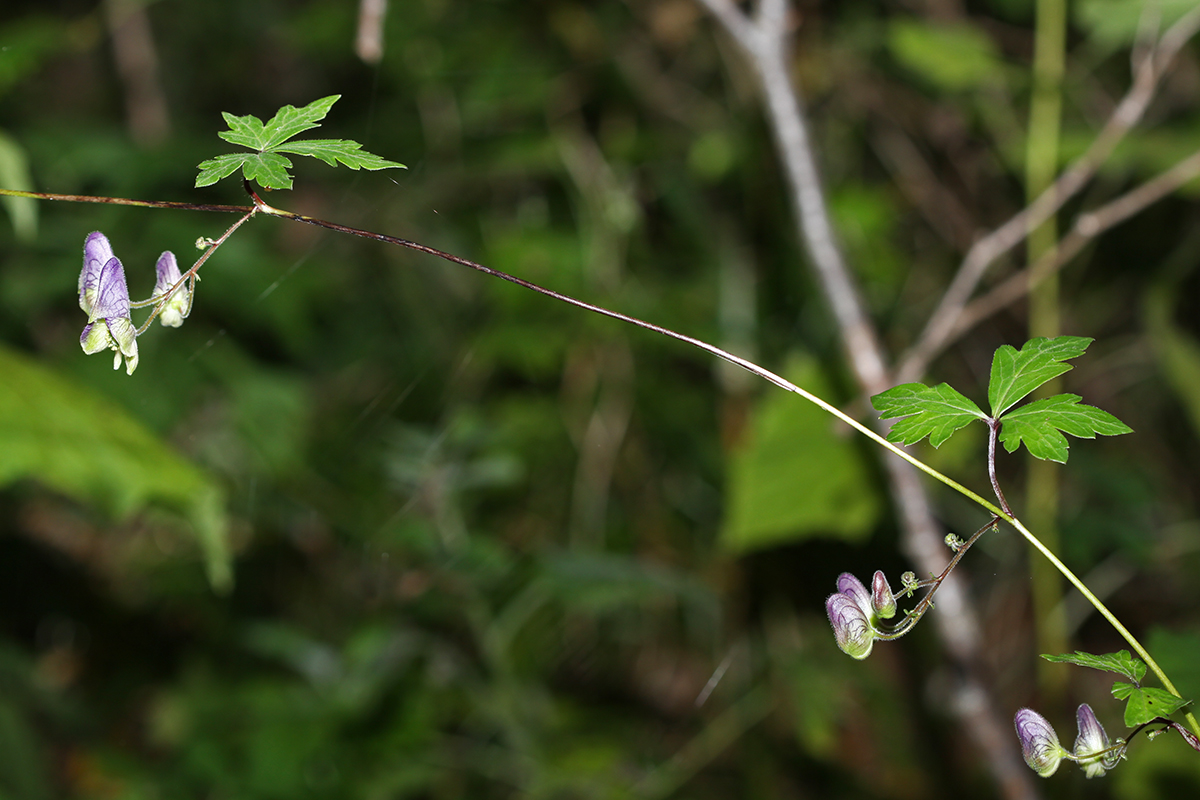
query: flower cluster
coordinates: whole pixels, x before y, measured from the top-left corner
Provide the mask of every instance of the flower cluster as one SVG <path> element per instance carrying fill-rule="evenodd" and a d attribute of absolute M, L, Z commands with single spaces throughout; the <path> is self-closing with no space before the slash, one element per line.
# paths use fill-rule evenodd
<path fill-rule="evenodd" d="M 132 324 L 129 292 L 122 264 L 116 256 L 106 236 L 97 230 L 85 239 L 83 266 L 79 279 L 79 304 L 89 318 L 80 338 L 82 349 L 89 355 L 108 349 L 114 350 L 114 369 L 119 369 L 124 357 L 127 374 L 132 375 L 139 361 L 136 337 L 141 332 Z M 156 265 L 157 277 L 154 293 L 150 301 L 136 305 L 156 304 L 163 326 L 179 327 L 190 310 L 190 290 L 180 285 L 172 295 L 166 294 L 182 280 L 175 256 L 170 251 L 162 253 Z"/>
<path fill-rule="evenodd" d="M 1085 769 L 1086 777 L 1090 778 L 1103 776 L 1123 757 L 1124 743 L 1118 739 L 1115 745 L 1111 744 L 1103 727 L 1088 704 L 1081 704 L 1077 711 L 1077 722 L 1078 734 L 1072 751 L 1066 750 L 1060 743 L 1056 733 L 1047 720 L 1035 711 L 1025 708 L 1018 711 L 1015 717 L 1015 725 L 1026 763 L 1043 778 L 1054 774 L 1063 759 L 1075 761 Z"/>
<path fill-rule="evenodd" d="M 870 593 L 856 576 L 849 573 L 842 573 L 837 580 L 837 592 L 826 599 L 826 610 L 839 648 L 853 658 L 861 660 L 869 656 L 876 638 L 894 638 L 894 633 L 883 628 L 881 621 L 895 617 L 897 605 L 891 589 L 882 571 L 875 571 Z"/>

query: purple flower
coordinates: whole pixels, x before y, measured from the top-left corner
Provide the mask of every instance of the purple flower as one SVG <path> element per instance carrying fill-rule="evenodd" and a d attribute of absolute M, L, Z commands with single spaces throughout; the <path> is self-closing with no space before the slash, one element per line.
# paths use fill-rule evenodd
<path fill-rule="evenodd" d="M 1074 744 L 1074 754 L 1078 763 L 1085 768 L 1087 778 L 1100 777 L 1106 774 L 1107 770 L 1115 766 L 1119 756 L 1109 751 L 1110 743 L 1108 736 L 1092 710 L 1087 704 L 1081 704 L 1077 710 L 1077 718 L 1078 734 Z"/>
<path fill-rule="evenodd" d="M 1027 764 L 1042 777 L 1048 777 L 1054 774 L 1063 758 L 1070 755 L 1060 744 L 1056 733 L 1047 720 L 1035 711 L 1023 707 L 1015 714 L 1015 726 L 1022 748 L 1024 758 Z"/>
<path fill-rule="evenodd" d="M 867 658 L 872 650 L 875 633 L 870 624 L 867 615 L 856 601 L 850 595 L 839 592 L 828 597 L 826 601 L 827 614 L 835 635 L 835 639 L 840 650 L 854 658 L 860 660 Z"/>
<path fill-rule="evenodd" d="M 159 317 L 161 324 L 168 327 L 180 327 L 190 311 L 191 296 L 187 286 L 181 286 L 164 304 Z M 164 251 L 156 263 L 157 277 L 152 299 L 158 300 L 182 279 L 175 255 L 169 251 Z"/>
<path fill-rule="evenodd" d="M 79 281 L 79 300 L 81 308 L 90 315 L 80 338 L 81 348 L 89 355 L 108 348 L 115 352 L 114 370 L 120 367 L 124 355 L 127 373 L 132 375 L 138 363 L 136 332 L 130 318 L 130 303 L 128 290 L 121 262 L 116 258 L 106 237 L 101 232 L 94 232 L 85 239 L 84 264 Z"/>

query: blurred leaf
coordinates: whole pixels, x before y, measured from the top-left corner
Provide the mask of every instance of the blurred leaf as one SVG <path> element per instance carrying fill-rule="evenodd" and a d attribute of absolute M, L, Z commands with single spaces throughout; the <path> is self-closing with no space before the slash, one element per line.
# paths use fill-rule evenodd
<path fill-rule="evenodd" d="M 1174 631 L 1157 626 L 1152 628 L 1147 640 L 1147 645 L 1164 671 L 1169 675 L 1172 681 L 1184 696 L 1194 698 L 1200 696 L 1200 629 Z"/>
<path fill-rule="evenodd" d="M 1103 48 L 1110 49 L 1133 44 L 1137 39 L 1142 26 L 1148 21 L 1158 23 L 1157 30 L 1164 30 L 1176 22 L 1185 14 L 1195 8 L 1195 0 L 1078 0 L 1073 5 L 1075 17 L 1079 25 Z"/>
<path fill-rule="evenodd" d="M 723 545 L 740 553 L 817 536 L 828 536 L 855 541 L 864 538 L 873 528 L 882 509 L 869 470 L 858 450 L 839 432 L 827 413 L 789 393 L 767 392 L 753 413 L 747 435 L 730 457 L 728 472 L 728 508 L 720 537 Z M 824 398 L 832 395 L 831 388 L 814 359 L 794 357 L 784 374 L 791 380 Z"/>
<path fill-rule="evenodd" d="M 85 504 L 96 506 L 124 519 L 149 506 L 164 506 L 182 514 L 190 521 L 205 557 L 210 581 L 219 590 L 227 589 L 232 581 L 222 490 L 210 477 L 169 449 L 142 425 L 102 397 L 69 382 L 14 351 L 0 345 L 0 459 L 0 486 L 21 479 L 34 479 Z"/>
<path fill-rule="evenodd" d="M 984 30 L 966 23 L 933 23 L 908 17 L 897 17 L 890 22 L 888 33 L 888 45 L 896 60 L 938 88 L 949 91 L 967 90 L 997 81 L 1003 74 L 1004 66 L 997 47 Z"/>
<path fill-rule="evenodd" d="M 1200 436 L 1200 343 L 1172 321 L 1172 313 L 1178 289 L 1173 283 L 1160 282 L 1157 286 L 1147 293 L 1144 303 L 1144 315 L 1149 336 L 1162 373 L 1186 412 L 1192 426 L 1194 435 Z"/>
<path fill-rule="evenodd" d="M 40 68 L 48 56 L 63 48 L 67 38 L 65 34 L 69 23 L 60 16 L 30 16 L 14 20 L 5 19 L 2 45 L 0 49 L 0 95 L 5 94 Z"/>
<path fill-rule="evenodd" d="M 29 173 L 26 152 L 12 137 L 0 130 L 0 187 L 21 191 L 33 191 L 34 187 Z M 5 196 L 0 198 L 8 214 L 17 239 L 24 242 L 32 241 L 36 237 L 38 213 L 37 206 L 38 201 L 32 198 Z"/>
<path fill-rule="evenodd" d="M 549 556 L 544 561 L 546 579 L 560 597 L 572 608 L 598 613 L 617 608 L 638 605 L 654 599 L 673 599 L 716 620 L 719 615 L 718 601 L 711 590 L 695 577 L 681 571 L 643 561 L 633 557 L 611 554 L 587 553 L 562 553 Z"/>

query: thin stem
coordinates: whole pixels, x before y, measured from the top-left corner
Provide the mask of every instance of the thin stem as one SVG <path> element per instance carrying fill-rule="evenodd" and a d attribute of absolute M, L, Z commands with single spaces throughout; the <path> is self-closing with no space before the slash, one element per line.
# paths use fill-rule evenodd
<path fill-rule="evenodd" d="M 399 246 L 425 253 L 490 275 L 584 310 L 624 322 L 688 344 L 745 369 L 779 387 L 803 397 L 852 427 L 857 431 L 927 474 L 962 494 L 996 515 L 1006 519 L 1010 516 L 985 499 L 911 455 L 839 409 L 769 370 L 708 343 L 641 319 L 591 304 L 464 258 L 410 240 L 347 226 L 274 208 L 266 204 L 255 193 L 251 193 L 258 210 L 265 214 L 308 224 L 356 236 Z"/>
<path fill-rule="evenodd" d="M 908 453 L 831 404 L 768 370 L 711 344 L 646 321 L 584 302 L 464 258 L 410 240 L 355 228 L 274 208 L 268 205 L 246 183 L 246 188 L 254 202 L 253 206 L 208 206 L 196 204 L 125 200 L 120 198 L 92 198 L 84 196 L 31 193 L 0 189 L 0 194 L 77 202 L 103 202 L 153 208 L 172 208 L 185 210 L 236 211 L 246 215 L 213 244 L 224 241 L 233 231 L 257 212 L 422 252 L 510 282 L 569 305 L 630 324 L 688 344 L 740 367 L 783 389 L 800 395 L 923 472 L 966 497 L 1014 527 L 1066 577 L 1139 654 L 1170 693 L 1182 698 L 1175 686 L 1140 643 L 1066 565 L 1014 516 Z M 1190 712 L 1185 717 L 1195 733 L 1200 736 L 1200 724 Z M 213 248 L 187 272 L 192 278 Z M 995 518 L 973 537 L 995 524 Z M 994 456 L 994 440 L 989 446 Z"/>
<path fill-rule="evenodd" d="M 930 590 L 914 608 L 906 613 L 906 617 L 887 633 L 875 629 L 878 640 L 895 640 L 907 633 L 923 616 L 925 612 L 933 608 L 933 596 L 970 548 L 987 531 L 996 529 L 1001 517 L 993 516 L 991 520 L 976 531 L 967 541 L 956 548 L 953 556 L 941 573 L 937 577 L 927 581 L 922 581 L 918 586 L 932 586 Z"/>
<path fill-rule="evenodd" d="M 193 211 L 204 211 L 226 213 L 244 213 L 250 209 L 246 206 L 202 204 L 166 201 L 150 201 L 111 197 L 61 194 L 22 191 L 0 188 L 0 196 L 8 196 L 47 200 L 100 204 L 108 204 L 150 208 L 160 208 Z"/>
<path fill-rule="evenodd" d="M 198 279 L 198 270 L 229 237 L 234 232 L 242 225 L 259 212 L 259 208 L 255 206 L 250 208 L 241 218 L 234 223 L 217 239 L 210 242 L 204 251 L 188 271 L 181 275 L 180 279 L 162 294 L 150 300 L 156 304 L 149 317 L 137 331 L 137 335 L 141 335 L 162 311 L 166 304 L 175 293 L 180 290 L 185 282 L 189 283 L 190 296 L 187 312 L 183 316 L 189 316 L 194 295 L 195 283 Z"/>

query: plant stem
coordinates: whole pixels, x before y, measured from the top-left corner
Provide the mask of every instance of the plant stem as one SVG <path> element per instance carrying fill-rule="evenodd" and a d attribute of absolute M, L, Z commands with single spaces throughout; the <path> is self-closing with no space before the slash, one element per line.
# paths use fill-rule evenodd
<path fill-rule="evenodd" d="M 1119 620 L 1062 561 L 1016 518 L 1008 517 L 1007 521 L 1053 564 L 1056 569 L 1081 593 L 1130 645 L 1160 680 L 1165 689 L 1176 696 L 1183 697 L 1149 653 L 1125 626 Z M 1190 711 L 1184 714 L 1194 732 L 1200 736 L 1200 723 Z"/>
<path fill-rule="evenodd" d="M 985 420 L 989 430 L 987 460 L 989 479 L 995 494 L 1005 514 L 1009 517 L 1014 516 L 999 485 L 995 465 L 995 453 L 998 434 L 1002 424 L 1000 420 L 989 417 Z"/>

